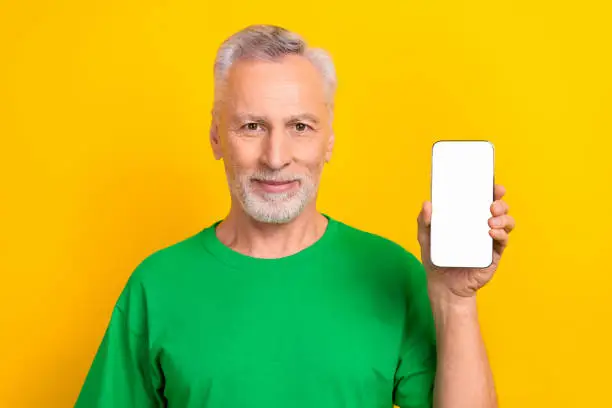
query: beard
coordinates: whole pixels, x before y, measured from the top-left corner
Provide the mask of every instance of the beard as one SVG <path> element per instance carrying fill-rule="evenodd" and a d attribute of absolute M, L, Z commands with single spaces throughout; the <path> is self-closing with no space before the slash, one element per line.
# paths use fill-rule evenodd
<path fill-rule="evenodd" d="M 234 196 L 238 198 L 245 212 L 258 222 L 280 224 L 289 222 L 298 217 L 315 196 L 318 188 L 318 180 L 309 175 L 288 173 L 265 170 L 261 170 L 256 172 L 247 174 L 236 174 L 230 184 Z M 254 189 L 255 180 L 264 181 L 294 181 L 298 183 L 298 188 L 291 191 L 274 193 Z"/>

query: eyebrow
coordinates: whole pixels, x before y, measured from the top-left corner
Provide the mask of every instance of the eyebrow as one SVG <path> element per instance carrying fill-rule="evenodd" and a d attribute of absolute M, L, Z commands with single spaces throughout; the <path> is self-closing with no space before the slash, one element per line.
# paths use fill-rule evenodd
<path fill-rule="evenodd" d="M 250 121 L 259 123 L 263 123 L 268 122 L 268 118 L 264 116 L 251 114 L 247 113 L 237 114 L 232 117 L 232 121 L 233 123 Z M 311 122 L 315 124 L 319 124 L 320 122 L 319 118 L 314 115 L 306 113 L 301 114 L 293 115 L 286 119 L 290 122 L 303 121 L 307 121 Z"/>
<path fill-rule="evenodd" d="M 307 121 L 311 122 L 315 124 L 319 124 L 320 121 L 319 118 L 314 115 L 306 113 L 302 113 L 304 114 L 294 115 L 289 118 L 290 123 L 291 122 L 302 121 Z"/>

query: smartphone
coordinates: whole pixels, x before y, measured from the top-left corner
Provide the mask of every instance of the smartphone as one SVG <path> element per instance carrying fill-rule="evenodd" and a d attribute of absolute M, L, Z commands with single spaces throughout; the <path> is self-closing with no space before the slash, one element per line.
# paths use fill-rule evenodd
<path fill-rule="evenodd" d="M 430 236 L 430 254 L 433 265 L 440 267 L 486 268 L 491 265 L 493 253 L 493 240 L 489 233 L 490 228 L 488 222 L 492 215 L 490 209 L 494 199 L 494 144 L 485 140 L 464 140 L 450 141 L 442 140 L 433 144 L 432 152 L 431 197 L 432 210 Z"/>

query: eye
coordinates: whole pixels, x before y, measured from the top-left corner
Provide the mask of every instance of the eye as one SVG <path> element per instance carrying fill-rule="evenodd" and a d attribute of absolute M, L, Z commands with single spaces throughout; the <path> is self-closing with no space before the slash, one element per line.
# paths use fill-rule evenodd
<path fill-rule="evenodd" d="M 254 131 L 258 130 L 259 124 L 254 122 L 250 122 L 245 125 L 245 128 L 250 131 Z"/>
<path fill-rule="evenodd" d="M 240 130 L 243 134 L 247 135 L 251 135 L 253 136 L 258 135 L 265 131 L 265 125 L 259 122 L 246 122 L 240 126 Z"/>
<path fill-rule="evenodd" d="M 304 123 L 300 122 L 295 124 L 295 130 L 300 133 L 304 132 L 310 129 L 311 127 Z"/>

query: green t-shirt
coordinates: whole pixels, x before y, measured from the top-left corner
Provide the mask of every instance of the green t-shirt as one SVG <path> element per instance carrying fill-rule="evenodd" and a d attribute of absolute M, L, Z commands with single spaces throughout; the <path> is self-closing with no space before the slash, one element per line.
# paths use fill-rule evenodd
<path fill-rule="evenodd" d="M 217 239 L 215 232 L 216 223 L 181 241 L 151 254 L 136 267 L 117 302 L 107 329 L 76 403 L 76 408 L 170 407 L 175 408 L 390 408 L 394 403 L 404 408 L 431 408 L 436 363 L 435 332 L 422 264 L 415 256 L 390 240 L 362 231 L 327 216 L 329 223 L 324 234 L 317 242 L 296 254 L 278 259 L 258 259 L 235 252 Z"/>

